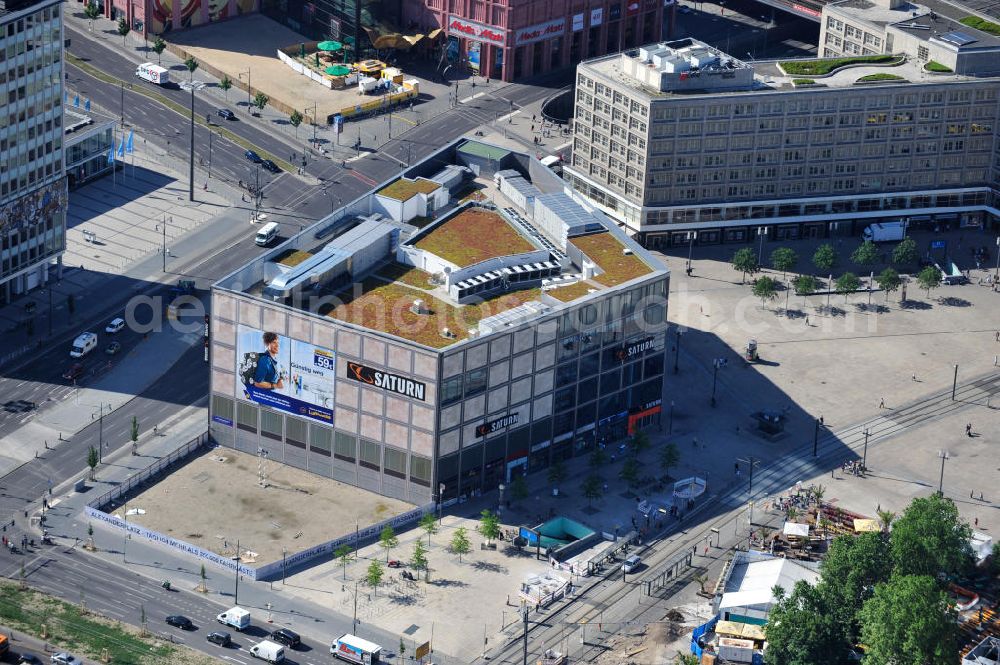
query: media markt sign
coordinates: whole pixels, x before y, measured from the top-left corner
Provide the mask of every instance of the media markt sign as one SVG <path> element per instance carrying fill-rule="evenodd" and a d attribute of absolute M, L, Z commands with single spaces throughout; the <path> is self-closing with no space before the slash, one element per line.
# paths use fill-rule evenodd
<path fill-rule="evenodd" d="M 623 361 L 633 357 L 653 348 L 654 342 L 653 337 L 647 337 L 635 343 L 621 347 L 616 353 L 617 360 Z"/>
<path fill-rule="evenodd" d="M 478 439 L 518 423 L 518 413 L 513 413 L 498 419 L 490 421 L 478 426 L 475 431 Z"/>
<path fill-rule="evenodd" d="M 419 400 L 425 401 L 426 384 L 412 380 L 408 378 L 374 369 L 370 367 L 351 362 L 346 364 L 346 374 L 347 378 L 364 383 L 383 390 Z"/>
<path fill-rule="evenodd" d="M 483 42 L 503 47 L 505 43 L 505 33 L 503 29 L 468 20 L 454 15 L 449 15 L 448 24 L 448 34 L 479 42 Z"/>
<path fill-rule="evenodd" d="M 565 31 L 566 22 L 565 18 L 559 18 L 543 23 L 517 30 L 515 38 L 515 42 L 518 46 L 532 43 L 553 37 L 562 35 Z"/>

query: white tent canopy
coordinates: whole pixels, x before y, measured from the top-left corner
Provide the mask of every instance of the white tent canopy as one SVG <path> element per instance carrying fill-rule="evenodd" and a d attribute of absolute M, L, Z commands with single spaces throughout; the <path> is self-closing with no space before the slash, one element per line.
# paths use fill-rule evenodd
<path fill-rule="evenodd" d="M 783 528 L 783 533 L 788 536 L 801 537 L 806 538 L 809 534 L 809 525 L 805 523 L 798 523 L 786 521 Z"/>
<path fill-rule="evenodd" d="M 694 477 L 690 477 L 677 481 L 674 485 L 673 496 L 683 499 L 692 499 L 697 497 L 705 492 L 707 484 L 705 479 Z"/>

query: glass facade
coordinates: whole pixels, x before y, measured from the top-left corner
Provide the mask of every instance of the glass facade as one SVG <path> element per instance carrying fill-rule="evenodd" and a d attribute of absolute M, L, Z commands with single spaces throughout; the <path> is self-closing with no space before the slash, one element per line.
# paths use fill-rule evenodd
<path fill-rule="evenodd" d="M 103 125 L 86 131 L 82 134 L 73 134 L 68 137 L 66 143 L 66 171 L 69 189 L 71 189 L 105 173 L 110 172 L 112 167 L 107 163 L 107 154 L 113 143 L 114 122 L 110 122 Z"/>
<path fill-rule="evenodd" d="M 318 40 L 338 40 L 349 46 L 358 45 L 358 55 L 348 54 L 357 59 L 373 55 L 374 51 L 367 30 L 371 30 L 377 35 L 400 31 L 401 0 L 263 0 L 261 10 L 264 14 L 311 38 Z"/>

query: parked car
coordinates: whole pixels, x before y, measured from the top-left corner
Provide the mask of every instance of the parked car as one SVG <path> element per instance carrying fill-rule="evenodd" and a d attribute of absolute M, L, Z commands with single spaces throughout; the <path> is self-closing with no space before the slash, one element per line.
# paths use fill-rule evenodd
<path fill-rule="evenodd" d="M 180 628 L 184 630 L 193 630 L 195 627 L 190 619 L 182 615 L 171 615 L 166 617 L 166 623 L 169 625 Z"/>
<path fill-rule="evenodd" d="M 21 654 L 20 658 L 17 660 L 18 665 L 42 665 L 41 659 L 36 656 L 32 654 Z"/>
<path fill-rule="evenodd" d="M 622 568 L 625 573 L 630 573 L 637 569 L 641 564 L 641 558 L 637 555 L 631 555 L 623 562 Z"/>
<path fill-rule="evenodd" d="M 73 363 L 62 375 L 63 378 L 69 380 L 75 380 L 84 374 L 84 367 L 82 363 Z"/>
<path fill-rule="evenodd" d="M 281 170 L 273 161 L 269 160 L 264 160 L 260 163 L 262 163 L 263 168 L 273 173 L 279 173 Z"/>
<path fill-rule="evenodd" d="M 224 631 L 214 631 L 209 633 L 206 637 L 208 641 L 223 647 L 228 647 L 231 643 L 231 638 L 229 633 Z"/>
<path fill-rule="evenodd" d="M 258 154 L 252 150 L 245 150 L 245 158 L 249 161 L 253 163 L 260 163 L 263 161 Z"/>
<path fill-rule="evenodd" d="M 54 665 L 80 665 L 81 662 L 73 656 L 65 652 L 61 652 L 55 654 L 50 657 L 50 662 Z"/>
<path fill-rule="evenodd" d="M 106 347 L 105 352 L 108 355 L 115 355 L 121 350 L 122 346 L 120 342 L 116 341 L 113 341 Z"/>
<path fill-rule="evenodd" d="M 114 334 L 119 332 L 125 327 L 126 323 L 124 319 L 119 317 L 112 320 L 105 328 L 105 332 L 109 334 Z"/>
<path fill-rule="evenodd" d="M 284 645 L 294 649 L 294 648 L 298 647 L 301 641 L 300 635 L 286 628 L 279 628 L 271 633 L 269 639 L 273 641 Z"/>
<path fill-rule="evenodd" d="M 219 108 L 217 112 L 218 116 L 226 120 L 236 120 L 237 117 L 231 110 L 223 108 Z"/>

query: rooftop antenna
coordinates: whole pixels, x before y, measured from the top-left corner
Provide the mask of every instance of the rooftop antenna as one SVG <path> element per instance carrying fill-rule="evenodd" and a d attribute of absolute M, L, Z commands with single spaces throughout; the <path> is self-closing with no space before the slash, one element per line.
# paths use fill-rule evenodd
<path fill-rule="evenodd" d="M 267 488 L 267 477 L 266 460 L 269 455 L 268 451 L 262 447 L 259 447 L 257 452 L 258 458 L 258 485 L 263 488 Z"/>

